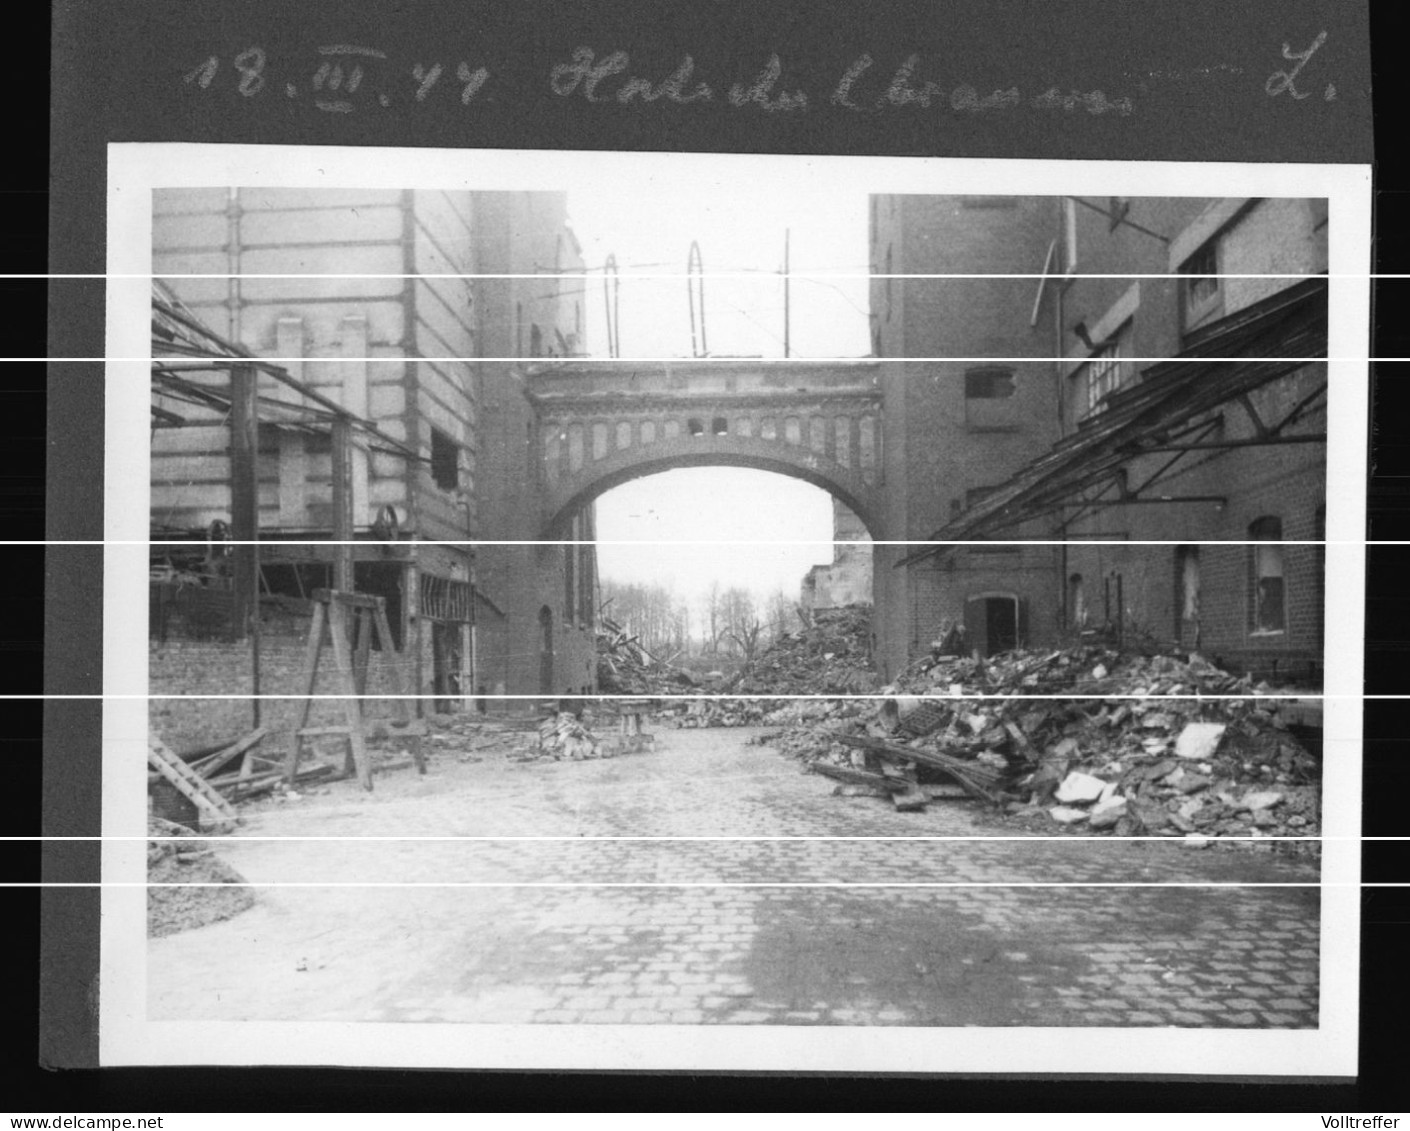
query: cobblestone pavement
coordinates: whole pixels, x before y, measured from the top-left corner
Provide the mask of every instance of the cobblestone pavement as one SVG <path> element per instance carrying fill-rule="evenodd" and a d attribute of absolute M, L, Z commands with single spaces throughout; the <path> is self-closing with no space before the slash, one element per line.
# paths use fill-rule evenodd
<path fill-rule="evenodd" d="M 285 806 L 269 805 L 219 850 L 258 890 L 257 907 L 233 920 L 149 943 L 149 1004 L 152 1018 L 584 1023 L 1300 1027 L 1317 1025 L 1319 903 L 1316 864 L 1248 851 L 1192 850 L 1170 843 L 986 838 L 967 803 L 935 803 L 924 813 L 898 813 L 876 799 L 834 797 L 831 785 L 735 730 L 660 731 L 656 751 L 597 762 L 534 764 L 436 759 L 428 776 L 388 775 L 369 796 L 347 782 Z M 261 841 L 280 836 L 502 838 L 485 840 Z M 846 839 L 620 840 L 603 837 L 866 838 Z M 340 887 L 335 884 L 476 885 Z"/>

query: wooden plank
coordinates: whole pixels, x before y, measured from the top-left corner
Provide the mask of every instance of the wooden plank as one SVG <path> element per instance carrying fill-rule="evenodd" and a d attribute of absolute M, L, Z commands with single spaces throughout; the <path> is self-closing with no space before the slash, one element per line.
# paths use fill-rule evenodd
<path fill-rule="evenodd" d="M 294 782 L 301 751 L 301 736 L 311 713 L 324 636 L 326 632 L 327 610 L 326 602 L 315 600 L 305 652 L 303 676 L 303 701 L 286 764 L 286 780 L 290 783 Z"/>
<path fill-rule="evenodd" d="M 346 612 L 341 601 L 336 599 L 328 603 L 330 632 L 339 678 L 347 695 L 342 701 L 349 730 L 350 757 L 360 782 L 366 790 L 372 790 L 373 786 L 370 762 L 366 748 L 360 701 L 356 698 Z"/>
<path fill-rule="evenodd" d="M 966 763 L 942 754 L 895 745 L 868 736 L 834 735 L 832 740 L 851 746 L 868 750 L 888 758 L 908 760 L 944 772 L 976 796 L 992 803 L 995 799 L 988 789 L 996 785 L 1001 775 L 990 767 L 980 763 Z"/>
<path fill-rule="evenodd" d="M 335 599 L 345 607 L 350 607 L 375 609 L 379 602 L 384 604 L 383 598 L 374 595 L 341 590 L 332 590 L 325 588 L 315 589 L 312 596 L 316 602 L 329 603 Z"/>
<path fill-rule="evenodd" d="M 201 815 L 203 824 L 219 825 L 223 821 L 237 821 L 236 813 L 227 802 L 203 777 L 188 766 L 157 736 L 149 735 L 148 765 L 155 769 L 196 806 Z"/>
<path fill-rule="evenodd" d="M 268 728 L 260 727 L 246 735 L 236 742 L 207 757 L 191 763 L 191 767 L 208 778 L 215 774 L 235 758 L 249 751 L 261 741 L 268 733 Z"/>
<path fill-rule="evenodd" d="M 358 607 L 352 620 L 355 631 L 355 643 L 353 653 L 354 683 L 358 696 L 365 696 L 367 689 L 368 673 L 372 631 L 372 622 L 368 609 Z"/>
<path fill-rule="evenodd" d="M 920 788 L 912 776 L 889 764 L 883 764 L 882 775 L 893 789 L 891 799 L 896 811 L 923 811 L 929 798 Z"/>
<path fill-rule="evenodd" d="M 906 782 L 893 780 L 884 775 L 822 762 L 816 762 L 810 768 L 811 772 L 848 784 L 881 790 L 888 793 L 906 790 Z"/>
<path fill-rule="evenodd" d="M 404 671 L 401 665 L 401 654 L 395 651 L 384 602 L 379 598 L 373 613 L 384 662 L 390 664 L 392 684 L 399 696 L 397 700 L 399 721 L 413 729 L 406 732 L 410 740 L 411 752 L 420 774 L 426 774 L 426 763 L 421 735 L 424 731 L 424 725 L 418 726 L 409 701 L 405 696 L 409 695 Z"/>

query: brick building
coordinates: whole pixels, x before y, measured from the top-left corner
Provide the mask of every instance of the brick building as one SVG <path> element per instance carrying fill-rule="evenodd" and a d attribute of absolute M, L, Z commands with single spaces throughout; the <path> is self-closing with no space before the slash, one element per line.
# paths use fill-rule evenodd
<path fill-rule="evenodd" d="M 1056 202 L 1040 197 L 873 196 L 870 216 L 872 345 L 882 364 L 886 530 L 890 541 L 921 541 L 1059 438 L 1051 362 L 1053 333 L 1051 326 L 1033 323 L 1034 280 L 982 276 L 1039 272 L 1054 230 Z M 879 665 L 892 676 L 938 634 L 945 619 L 968 623 L 975 643 L 987 651 L 1008 648 L 1057 616 L 1053 553 L 1048 547 L 982 547 L 922 559 L 899 569 L 906 546 L 877 546 L 874 583 Z M 977 278 L 887 278 L 938 273 L 981 276 Z M 1036 360 L 988 362 L 983 358 Z"/>
<path fill-rule="evenodd" d="M 209 549 L 154 546 L 152 683 L 180 679 L 189 691 L 229 692 L 247 678 L 249 647 L 227 643 L 250 624 L 232 624 L 228 553 L 220 544 L 233 522 L 232 366 L 201 369 L 184 348 L 192 335 L 205 351 L 277 359 L 257 375 L 254 475 L 258 517 L 261 651 L 268 691 L 307 626 L 308 594 L 332 581 L 334 527 L 334 419 L 351 421 L 347 478 L 356 588 L 383 596 L 412 685 L 449 706 L 479 692 L 566 692 L 592 684 L 592 548 L 469 545 L 470 541 L 533 538 L 524 492 L 531 490 L 532 412 L 522 390 L 522 362 L 508 360 L 581 353 L 582 305 L 555 276 L 582 266 L 562 194 L 352 190 L 206 189 L 154 192 L 153 269 L 166 310 L 212 333 L 216 342 L 165 316 L 155 318 L 151 506 L 154 541 L 214 538 Z M 191 687 L 194 641 L 229 654 L 214 665 L 208 687 Z M 574 528 L 591 536 L 591 510 L 574 518 Z"/>
<path fill-rule="evenodd" d="M 966 451 L 996 412 L 1009 412 L 1007 442 L 978 453 L 971 474 L 994 479 L 949 500 L 954 513 L 922 535 L 935 540 L 1053 540 L 1058 546 L 926 550 L 903 557 L 900 573 L 915 595 L 912 649 L 942 615 L 964 620 L 978 646 L 993 649 L 995 631 L 1037 644 L 1086 630 L 1138 633 L 1203 653 L 1235 669 L 1283 680 L 1320 681 L 1323 637 L 1323 547 L 1288 544 L 1325 538 L 1325 482 L 1327 255 L 1325 201 L 1290 199 L 1057 199 L 1016 202 L 986 272 L 1020 270 L 1013 263 L 1044 264 L 1045 279 L 1024 296 L 1001 292 L 968 301 L 988 323 L 1010 322 L 1011 335 L 977 336 L 963 311 L 949 315 L 963 330 L 949 337 L 942 319 L 902 339 L 905 352 L 1020 359 L 1035 335 L 1046 335 L 1048 362 L 965 363 L 965 419 L 957 443 Z M 905 271 L 958 271 L 945 202 L 931 199 L 910 213 L 945 253 L 920 260 L 926 240 L 913 237 Z M 988 230 L 982 222 L 970 225 L 962 250 Z M 974 567 L 986 559 L 1005 564 L 987 572 Z M 950 434 L 932 434 L 934 446 L 949 446 Z M 909 286 L 958 286 L 920 279 Z M 1025 220 L 1044 215 L 1048 229 Z"/>

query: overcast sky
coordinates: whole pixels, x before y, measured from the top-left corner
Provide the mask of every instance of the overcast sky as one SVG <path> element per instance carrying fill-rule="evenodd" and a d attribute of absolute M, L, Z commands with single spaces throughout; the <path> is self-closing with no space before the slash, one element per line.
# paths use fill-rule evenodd
<path fill-rule="evenodd" d="M 610 195 L 569 192 L 569 214 L 590 270 L 615 255 L 620 274 L 618 337 L 623 357 L 690 357 L 693 349 L 688 288 L 685 278 L 649 278 L 652 272 L 685 275 L 691 240 L 699 242 L 704 270 L 704 341 L 711 355 L 783 357 L 783 234 L 789 230 L 791 355 L 798 357 L 860 357 L 869 354 L 866 194 L 819 189 L 785 199 L 758 183 L 723 191 L 716 184 L 654 192 L 649 185 Z M 799 480 L 746 468 L 685 469 L 635 480 L 601 496 L 597 508 L 599 541 L 651 541 L 812 542 L 801 546 L 599 546 L 599 566 L 604 579 L 670 583 L 681 596 L 697 596 L 712 582 L 748 588 L 761 599 L 779 588 L 795 599 L 804 574 L 814 564 L 832 560 L 832 507 L 828 494 Z M 590 271 L 585 296 L 587 347 L 594 356 L 607 356 L 603 273 Z M 809 271 L 834 276 L 815 280 L 801 277 Z"/>

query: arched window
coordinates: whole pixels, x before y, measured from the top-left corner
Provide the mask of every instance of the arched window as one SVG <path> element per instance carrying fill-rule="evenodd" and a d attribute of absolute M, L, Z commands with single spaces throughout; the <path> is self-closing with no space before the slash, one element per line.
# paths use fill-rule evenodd
<path fill-rule="evenodd" d="M 1071 626 L 1080 630 L 1087 625 L 1089 616 L 1083 579 L 1081 573 L 1072 573 L 1068 581 L 1068 607 Z"/>
<path fill-rule="evenodd" d="M 1281 633 L 1285 630 L 1286 620 L 1285 566 L 1282 527 L 1281 520 L 1274 516 L 1263 516 L 1251 523 L 1248 530 L 1249 540 L 1254 543 L 1249 548 L 1249 626 L 1251 632 L 1259 634 Z"/>
<path fill-rule="evenodd" d="M 1174 639 L 1182 646 L 1199 647 L 1200 600 L 1200 570 L 1199 547 L 1191 545 L 1176 546 L 1174 558 Z"/>

